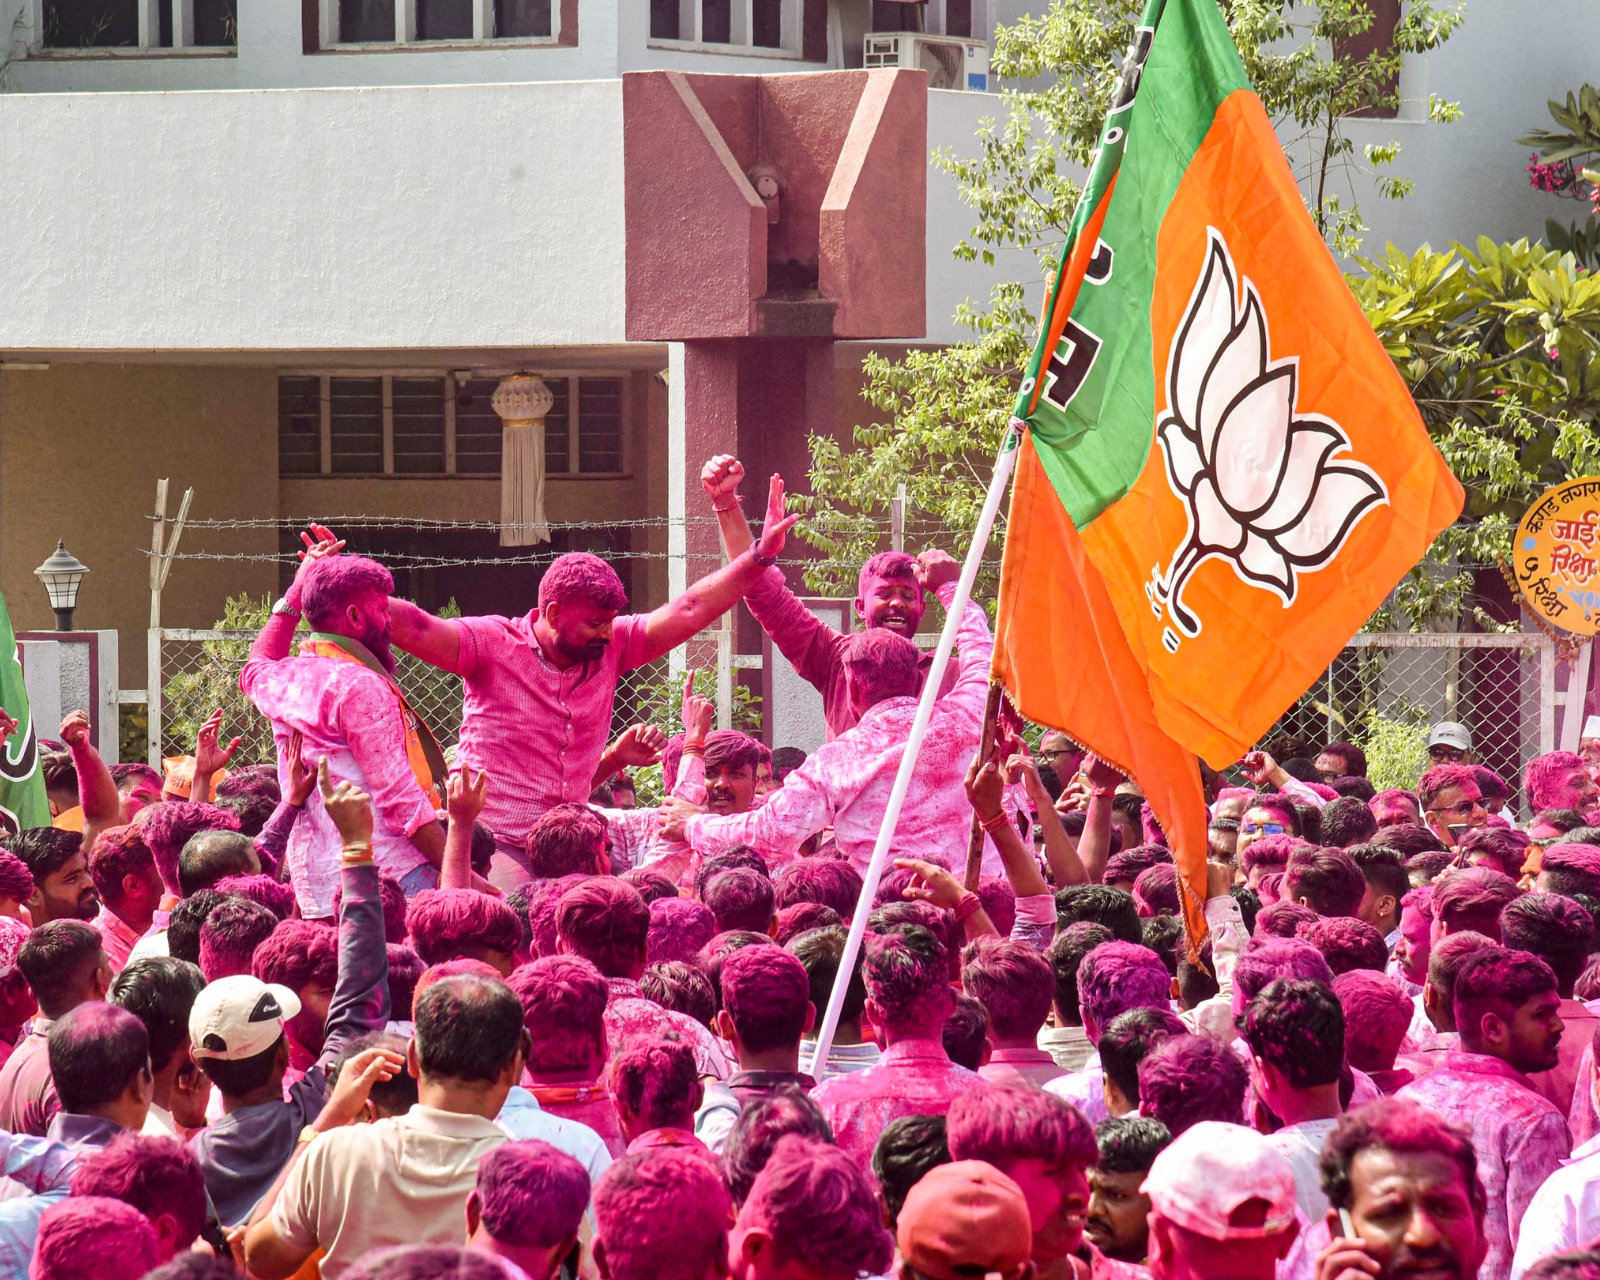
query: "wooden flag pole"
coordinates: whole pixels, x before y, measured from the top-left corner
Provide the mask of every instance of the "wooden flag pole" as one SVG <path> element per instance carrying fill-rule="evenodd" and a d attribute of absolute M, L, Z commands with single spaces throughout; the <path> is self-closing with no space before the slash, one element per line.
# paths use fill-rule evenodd
<path fill-rule="evenodd" d="M 839 979 L 835 981 L 818 1033 L 812 1064 L 812 1075 L 821 1080 L 838 1025 L 851 974 L 859 953 L 873 901 L 886 864 L 889 845 L 901 812 L 914 768 L 954 646 L 960 620 L 970 599 L 977 572 L 1015 463 L 1024 425 L 1014 418 L 1000 445 L 988 491 L 946 617 L 940 640 L 925 680 L 915 716 L 884 813 L 845 946 L 837 967 Z"/>
<path fill-rule="evenodd" d="M 978 759 L 985 760 L 994 751 L 997 720 L 1004 689 L 998 682 L 992 682 L 988 690 L 978 750 Z M 972 816 L 963 882 L 968 891 L 976 892 L 981 877 L 982 855 L 984 834 L 978 814 L 975 810 Z"/>

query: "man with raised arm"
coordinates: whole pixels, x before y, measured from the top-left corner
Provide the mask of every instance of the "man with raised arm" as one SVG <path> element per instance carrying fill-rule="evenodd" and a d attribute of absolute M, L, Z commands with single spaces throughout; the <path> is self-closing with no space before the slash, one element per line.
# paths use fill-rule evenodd
<path fill-rule="evenodd" d="M 809 611 L 788 587 L 783 573 L 775 568 L 761 574 L 744 598 L 749 610 L 797 672 L 822 693 L 827 737 L 831 741 L 857 724 L 859 717 L 850 700 L 843 656 L 847 635 L 834 631 Z M 900 552 L 883 552 L 871 558 L 861 567 L 854 612 L 864 628 L 882 628 L 911 641 L 926 610 L 926 594 L 933 594 L 948 606 L 961 570 L 960 563 L 942 551 L 930 550 L 915 558 Z M 736 491 L 745 471 L 738 459 L 721 454 L 706 463 L 700 479 L 716 513 L 724 546 L 730 558 L 741 555 L 753 540 Z M 948 696 L 955 683 L 956 667 L 948 667 L 940 696 Z M 930 651 L 920 655 L 920 669 L 924 678 L 933 658 Z M 968 610 L 977 610 L 977 619 L 987 637 L 987 623 L 981 609 L 969 603 Z"/>
<path fill-rule="evenodd" d="M 540 582 L 537 607 L 521 618 L 491 616 L 439 619 L 406 601 L 390 598 L 393 644 L 423 660 L 465 678 L 464 707 L 457 759 L 493 779 L 482 818 L 496 836 L 496 870 L 490 876 L 502 889 L 528 879 L 525 846 L 529 831 L 542 813 L 560 803 L 585 804 L 594 787 L 610 726 L 616 685 L 621 674 L 656 659 L 686 641 L 732 607 L 776 559 L 796 518 L 784 516 L 782 479 L 774 475 L 761 538 L 719 570 L 697 581 L 681 596 L 648 614 L 619 615 L 628 601 L 620 579 L 610 566 L 594 555 L 573 552 L 555 559 Z"/>

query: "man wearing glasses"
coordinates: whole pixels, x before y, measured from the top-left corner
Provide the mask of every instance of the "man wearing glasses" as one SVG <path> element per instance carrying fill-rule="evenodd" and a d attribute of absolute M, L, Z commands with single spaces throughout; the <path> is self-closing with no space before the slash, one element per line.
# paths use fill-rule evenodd
<path fill-rule="evenodd" d="M 1430 760 L 1434 764 L 1466 764 L 1471 762 L 1473 745 L 1470 731 L 1460 723 L 1447 721 L 1436 724 L 1430 733 L 1427 749 Z"/>
<path fill-rule="evenodd" d="M 1419 780 L 1416 788 L 1426 826 L 1452 850 L 1458 849 L 1469 831 L 1487 825 L 1488 813 L 1472 768 L 1464 763 L 1442 763 L 1429 768 Z"/>
<path fill-rule="evenodd" d="M 1037 755 L 1042 762 L 1051 766 L 1063 788 L 1072 782 L 1081 765 L 1084 753 L 1066 736 L 1056 731 L 1048 731 L 1041 738 Z"/>

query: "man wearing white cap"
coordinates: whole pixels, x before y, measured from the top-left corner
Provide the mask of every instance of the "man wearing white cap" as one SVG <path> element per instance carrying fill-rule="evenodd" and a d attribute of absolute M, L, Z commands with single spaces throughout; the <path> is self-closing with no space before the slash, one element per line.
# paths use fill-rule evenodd
<path fill-rule="evenodd" d="M 209 984 L 196 998 L 189 1018 L 192 1057 L 220 1091 L 224 1115 L 196 1136 L 192 1144 L 222 1224 L 230 1227 L 245 1221 L 294 1152 L 302 1131 L 318 1119 L 327 1099 L 327 1071 L 357 1037 L 383 1029 L 389 1018 L 386 947 L 379 877 L 371 852 L 372 812 L 366 795 L 346 781 L 330 788 L 325 766 L 320 774 L 323 801 L 343 840 L 337 976 L 328 1011 L 326 1035 L 320 1059 L 285 1092 L 282 1082 L 290 1060 L 284 1027 L 301 1009 L 300 998 L 287 987 L 267 984 L 250 975 L 234 975 Z"/>
<path fill-rule="evenodd" d="M 1299 1231 L 1294 1178 L 1289 1162 L 1258 1133 L 1240 1126 L 1204 1120 L 1188 1129 L 1156 1156 L 1142 1188 L 1151 1201 L 1149 1267 L 1154 1280 L 1273 1280 L 1277 1263 L 1288 1255 Z"/>
<path fill-rule="evenodd" d="M 1434 725 L 1429 736 L 1427 747 L 1430 762 L 1434 764 L 1449 763 L 1469 763 L 1473 748 L 1472 736 L 1466 726 L 1457 722 L 1444 721 Z"/>

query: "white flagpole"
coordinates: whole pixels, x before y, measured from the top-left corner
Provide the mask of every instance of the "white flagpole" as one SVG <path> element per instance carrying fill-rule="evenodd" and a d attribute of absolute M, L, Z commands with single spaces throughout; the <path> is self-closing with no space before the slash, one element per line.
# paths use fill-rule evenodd
<path fill-rule="evenodd" d="M 926 680 L 877 838 L 820 1029 L 812 1061 L 812 1074 L 820 1080 L 835 1036 L 851 974 L 861 946 L 873 900 L 887 860 L 888 850 L 955 642 L 956 635 L 1016 459 L 1024 425 L 1013 419 L 1002 441 L 985 500 Z"/>

